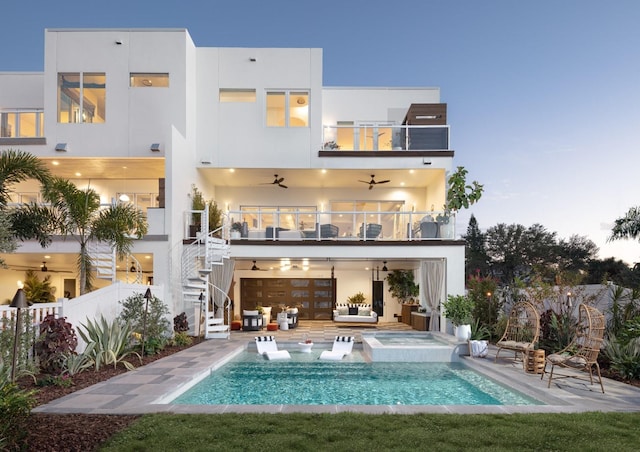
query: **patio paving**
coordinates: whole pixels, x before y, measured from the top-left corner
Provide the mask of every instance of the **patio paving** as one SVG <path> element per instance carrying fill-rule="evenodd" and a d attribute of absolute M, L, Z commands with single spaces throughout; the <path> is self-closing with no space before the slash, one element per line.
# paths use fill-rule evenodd
<path fill-rule="evenodd" d="M 170 405 L 169 401 L 244 350 L 254 347 L 253 338 L 257 335 L 275 335 L 280 348 L 296 351 L 297 343 L 306 338 L 312 339 L 316 347 L 330 349 L 335 335 L 355 336 L 359 344 L 362 334 L 383 331 L 400 331 L 421 333 L 402 323 L 380 323 L 373 326 L 358 327 L 335 324 L 329 321 L 300 321 L 298 328 L 286 331 L 232 332 L 230 339 L 212 339 L 180 352 L 35 408 L 34 412 L 53 413 L 140 414 L 158 412 L 183 413 L 234 413 L 255 412 L 280 413 L 302 412 L 311 413 L 327 412 L 332 413 L 345 412 L 413 414 L 418 413 L 496 413 L 573 412 L 597 411 L 608 412 L 640 412 L 640 388 L 604 378 L 605 393 L 601 394 L 599 386 L 581 380 L 569 379 L 555 381 L 547 389 L 548 379 L 541 380 L 540 375 L 524 373 L 521 361 L 515 362 L 505 353 L 494 364 L 495 348 L 491 347 L 487 358 L 463 358 L 464 363 L 498 382 L 515 389 L 544 403 L 543 405 L 514 406 L 458 405 L 258 405 Z"/>

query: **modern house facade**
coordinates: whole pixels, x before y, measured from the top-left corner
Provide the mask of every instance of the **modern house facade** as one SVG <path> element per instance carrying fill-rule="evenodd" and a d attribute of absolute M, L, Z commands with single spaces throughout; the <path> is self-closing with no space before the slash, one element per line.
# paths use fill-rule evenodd
<path fill-rule="evenodd" d="M 120 281 L 154 284 L 173 313 L 188 312 L 192 325 L 196 306 L 220 318 L 228 307 L 234 316 L 257 305 L 274 307 L 273 320 L 280 306 L 297 306 L 299 319 L 330 319 L 334 305 L 361 291 L 378 312 L 379 321 L 397 321 L 402 305 L 389 294 L 385 276 L 393 269 L 413 270 L 420 287 L 420 303 L 430 311 L 448 295 L 464 292 L 464 242 L 455 235 L 455 217 L 444 211 L 447 176 L 455 166 L 445 103 L 441 102 L 439 88 L 323 87 L 322 49 L 309 48 L 199 48 L 184 29 L 54 29 L 46 30 L 43 73 L 0 73 L 0 150 L 17 149 L 39 156 L 55 174 L 100 192 L 102 203 L 131 202 L 147 212 L 149 234 L 135 243 L 133 253 L 124 261 L 111 263 L 114 272 L 102 271 L 100 286 Z M 48 249 L 27 241 L 12 255 L 3 255 L 10 267 L 0 272 L 4 298 L 10 298 L 25 269 L 46 267 L 59 296 L 79 294 L 73 266 L 78 249 L 74 241 L 57 239 Z M 219 228 L 209 224 L 211 207 L 193 209 L 194 187 L 217 206 L 221 216 Z M 38 185 L 28 181 L 15 187 L 14 202 L 39 201 Z M 446 329 L 438 312 L 431 327 Z"/>

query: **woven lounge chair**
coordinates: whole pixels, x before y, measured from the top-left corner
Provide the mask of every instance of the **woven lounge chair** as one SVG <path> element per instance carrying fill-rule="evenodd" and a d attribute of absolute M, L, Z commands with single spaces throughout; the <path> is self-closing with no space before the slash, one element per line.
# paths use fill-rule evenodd
<path fill-rule="evenodd" d="M 498 348 L 496 353 L 495 360 L 496 361 L 501 350 L 506 349 L 514 352 L 514 359 L 522 358 L 524 366 L 524 355 L 530 349 L 534 349 L 539 339 L 540 321 L 540 317 L 535 307 L 530 303 L 525 301 L 517 303 L 512 307 L 504 334 L 496 344 Z"/>
<path fill-rule="evenodd" d="M 255 338 L 256 346 L 259 354 L 265 356 L 268 360 L 291 359 L 289 352 L 285 350 L 278 350 L 278 348 L 274 336 L 259 336 Z"/>
<path fill-rule="evenodd" d="M 333 343 L 332 350 L 330 351 L 323 351 L 318 359 L 329 360 L 342 360 L 346 355 L 351 353 L 353 346 L 355 338 L 352 336 L 336 336 Z"/>
<path fill-rule="evenodd" d="M 548 386 L 549 388 L 553 379 L 569 378 L 586 379 L 583 373 L 579 373 L 562 375 L 554 372 L 555 366 L 588 372 L 590 384 L 594 384 L 594 375 L 593 368 L 596 368 L 598 383 L 600 384 L 602 393 L 605 393 L 597 359 L 603 340 L 605 328 L 605 316 L 595 308 L 581 304 L 579 308 L 579 318 L 575 338 L 565 349 L 547 356 L 545 362 L 545 366 L 541 379 L 545 376 L 547 363 L 551 365 Z"/>

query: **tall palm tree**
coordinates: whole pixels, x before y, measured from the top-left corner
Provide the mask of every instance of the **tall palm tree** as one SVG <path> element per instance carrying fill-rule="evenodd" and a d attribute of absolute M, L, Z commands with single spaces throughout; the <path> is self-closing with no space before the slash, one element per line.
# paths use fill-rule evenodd
<path fill-rule="evenodd" d="M 92 188 L 80 189 L 70 181 L 55 177 L 43 185 L 43 198 L 47 204 L 41 205 L 34 203 L 26 204 L 13 213 L 13 221 L 16 226 L 16 233 L 20 239 L 37 239 L 44 248 L 50 244 L 52 235 L 72 236 L 81 245 L 77 265 L 81 295 L 92 290 L 92 262 L 87 249 L 90 240 L 107 242 L 113 247 L 120 258 L 124 258 L 130 251 L 133 244 L 133 237 L 139 239 L 147 233 L 148 227 L 144 213 L 133 205 L 126 203 L 112 204 L 105 208 L 101 208 L 99 195 Z"/>
<path fill-rule="evenodd" d="M 623 239 L 636 239 L 640 238 L 640 207 L 631 207 L 624 217 L 616 219 L 609 238 L 608 241 Z"/>
<path fill-rule="evenodd" d="M 10 200 L 11 189 L 13 185 L 31 179 L 35 179 L 43 182 L 49 179 L 50 175 L 49 171 L 41 160 L 31 154 L 16 150 L 11 149 L 0 152 L 0 252 L 5 253 L 9 253 L 14 252 L 17 246 L 17 242 L 7 207 Z M 5 266 L 4 260 L 0 258 L 0 266 Z"/>
<path fill-rule="evenodd" d="M 46 182 L 50 177 L 50 173 L 43 162 L 38 158 L 28 153 L 21 151 L 10 149 L 0 153 L 0 208 L 4 209 L 9 202 L 12 185 L 31 179 L 36 179 L 42 182 Z"/>

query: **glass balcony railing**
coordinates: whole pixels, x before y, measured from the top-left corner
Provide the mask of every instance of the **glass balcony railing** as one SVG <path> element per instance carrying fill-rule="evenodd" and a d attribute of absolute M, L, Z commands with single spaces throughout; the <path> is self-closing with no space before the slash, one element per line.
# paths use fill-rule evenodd
<path fill-rule="evenodd" d="M 274 211 L 263 213 L 259 212 L 229 211 L 222 229 L 223 237 L 234 240 L 328 240 L 343 241 L 366 240 L 404 241 L 455 239 L 455 216 L 442 211 L 416 212 L 360 211 L 311 211 L 306 210 L 281 212 Z"/>
<path fill-rule="evenodd" d="M 324 125 L 323 130 L 322 150 L 329 151 L 412 151 L 439 150 L 449 150 L 450 129 L 448 125 L 398 125 L 346 126 L 330 126 Z"/>

